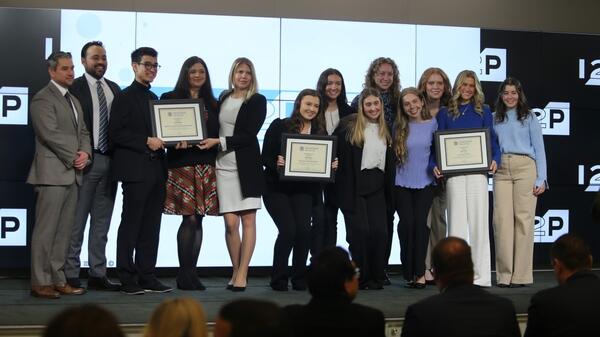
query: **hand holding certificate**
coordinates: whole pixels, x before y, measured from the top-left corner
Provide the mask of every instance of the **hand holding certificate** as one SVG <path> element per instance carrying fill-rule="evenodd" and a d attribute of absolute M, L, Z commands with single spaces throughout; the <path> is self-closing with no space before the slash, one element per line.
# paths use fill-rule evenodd
<path fill-rule="evenodd" d="M 163 140 L 166 145 L 175 145 L 183 140 L 190 144 L 198 143 L 206 137 L 206 131 L 205 108 L 202 100 L 192 99 L 169 99 L 171 100 L 150 101 L 151 119 L 154 136 Z"/>
<path fill-rule="evenodd" d="M 494 163 L 491 159 L 491 150 L 489 129 L 485 128 L 479 129 L 459 129 L 443 131 L 439 131 L 435 133 L 436 157 L 438 163 L 436 176 L 476 173 L 486 173 L 490 170 L 494 170 Z"/>
<path fill-rule="evenodd" d="M 335 163 L 334 159 L 335 155 L 336 137 L 328 136 L 324 136 L 293 134 L 282 134 L 282 152 L 285 159 L 283 163 L 284 164 L 279 177 L 284 180 L 321 181 L 334 181 L 334 171 L 332 163 Z"/>

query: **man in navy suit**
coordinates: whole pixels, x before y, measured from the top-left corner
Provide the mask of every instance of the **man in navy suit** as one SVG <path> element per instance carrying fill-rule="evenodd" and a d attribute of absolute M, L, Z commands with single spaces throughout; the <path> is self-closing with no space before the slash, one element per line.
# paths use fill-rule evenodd
<path fill-rule="evenodd" d="M 588 247 L 582 239 L 572 234 L 564 234 L 553 245 L 551 251 L 552 262 L 555 275 L 559 285 L 553 288 L 542 290 L 532 297 L 528 313 L 528 323 L 525 333 L 526 337 L 542 336 L 546 337 L 571 336 L 597 336 L 599 331 L 597 326 L 600 321 L 600 278 L 590 270 L 592 265 L 592 256 Z"/>
<path fill-rule="evenodd" d="M 93 160 L 91 165 L 84 170 L 83 182 L 79 190 L 79 196 L 76 208 L 75 219 L 65 266 L 65 274 L 70 285 L 76 287 L 82 287 L 79 279 L 80 269 L 80 255 L 87 219 L 90 214 L 90 225 L 88 239 L 88 260 L 89 270 L 88 289 L 107 290 L 118 290 L 121 285 L 111 282 L 106 275 L 106 258 L 105 251 L 115 198 L 117 184 L 110 179 L 110 160 L 108 142 L 108 128 L 109 114 L 113 99 L 120 90 L 118 85 L 104 77 L 108 64 L 104 47 L 101 41 L 93 41 L 85 44 L 81 51 L 81 62 L 85 69 L 85 74 L 74 80 L 70 88 L 71 93 L 80 101 L 83 111 L 85 124 L 90 133 L 91 145 L 93 152 Z"/>
<path fill-rule="evenodd" d="M 496 336 L 517 337 L 521 336 L 516 317 L 514 306 L 510 300 L 489 293 L 480 287 L 473 284 L 474 274 L 471 250 L 467 243 L 462 239 L 454 237 L 449 237 L 440 241 L 436 246 L 432 254 L 432 263 L 435 271 L 436 283 L 441 293 L 418 302 L 408 307 L 402 332 L 403 337 L 419 336 L 438 337 L 436 336 L 455 337 Z"/>

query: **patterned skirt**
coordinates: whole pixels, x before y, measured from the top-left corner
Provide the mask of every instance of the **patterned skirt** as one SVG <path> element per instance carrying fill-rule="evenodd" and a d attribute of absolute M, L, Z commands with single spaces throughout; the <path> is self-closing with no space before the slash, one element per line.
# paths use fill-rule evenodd
<path fill-rule="evenodd" d="M 188 166 L 168 170 L 168 179 L 166 185 L 166 198 L 163 212 L 166 214 L 185 215 L 219 215 L 219 207 L 218 198 L 216 190 L 216 181 L 215 168 L 209 165 L 201 164 L 202 165 Z"/>

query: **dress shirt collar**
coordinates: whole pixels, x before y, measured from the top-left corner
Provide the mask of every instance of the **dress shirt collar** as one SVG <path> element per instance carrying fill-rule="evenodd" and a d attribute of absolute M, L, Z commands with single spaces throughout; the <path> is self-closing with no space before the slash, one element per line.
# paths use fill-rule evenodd
<path fill-rule="evenodd" d="M 53 80 L 51 80 L 51 84 L 52 82 L 57 88 L 60 92 L 62 96 L 65 96 L 66 93 L 68 93 L 68 89 L 63 87 Z"/>

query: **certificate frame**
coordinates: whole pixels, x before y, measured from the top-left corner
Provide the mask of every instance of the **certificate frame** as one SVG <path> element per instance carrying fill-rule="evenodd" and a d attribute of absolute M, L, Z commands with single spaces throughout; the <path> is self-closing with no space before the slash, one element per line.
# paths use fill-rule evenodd
<path fill-rule="evenodd" d="M 173 146 L 182 141 L 186 141 L 191 144 L 196 144 L 207 137 L 206 121 L 205 116 L 206 109 L 203 100 L 199 99 L 165 99 L 161 100 L 152 100 L 149 102 L 150 106 L 151 116 L 152 132 L 153 136 L 162 139 L 166 146 Z"/>
<path fill-rule="evenodd" d="M 311 135 L 282 133 L 281 152 L 285 159 L 285 165 L 280 171 L 280 179 L 288 181 L 334 182 L 335 178 L 335 173 L 331 166 L 332 161 L 336 158 L 337 150 L 337 137 L 324 135 Z"/>
<path fill-rule="evenodd" d="M 492 160 L 490 133 L 489 128 L 478 128 L 474 129 L 459 129 L 439 131 L 435 132 L 435 141 L 437 166 L 441 173 L 448 176 L 473 173 L 482 173 L 487 174 Z"/>

